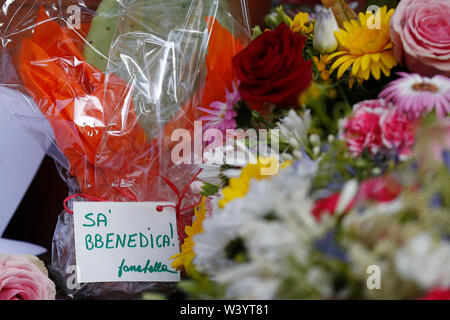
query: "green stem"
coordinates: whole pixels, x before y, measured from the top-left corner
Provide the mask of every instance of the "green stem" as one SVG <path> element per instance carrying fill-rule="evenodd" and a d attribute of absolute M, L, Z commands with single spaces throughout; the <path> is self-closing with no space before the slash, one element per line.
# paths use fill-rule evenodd
<path fill-rule="evenodd" d="M 350 114 L 352 111 L 352 107 L 349 102 L 341 86 L 339 84 L 338 86 L 338 90 L 340 94 L 341 94 L 344 99 L 346 106 L 346 114 Z"/>
<path fill-rule="evenodd" d="M 331 129 L 331 131 L 334 131 L 336 129 L 336 125 L 334 121 L 333 122 L 325 111 L 324 113 L 324 111 L 321 104 L 313 103 L 312 102 L 311 107 L 319 118 L 321 123 L 326 127 Z"/>

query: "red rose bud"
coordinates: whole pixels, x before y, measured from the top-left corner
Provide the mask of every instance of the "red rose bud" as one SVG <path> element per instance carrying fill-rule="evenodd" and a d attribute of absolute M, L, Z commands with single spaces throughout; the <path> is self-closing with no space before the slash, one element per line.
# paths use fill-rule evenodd
<path fill-rule="evenodd" d="M 242 98 L 250 102 L 269 102 L 281 107 L 291 107 L 296 105 L 299 94 L 303 91 L 310 85 L 312 77 L 311 60 L 305 61 L 302 55 L 303 50 L 306 39 L 303 35 L 292 32 L 286 24 L 282 23 L 273 31 L 267 31 L 258 37 L 245 49 L 238 54 L 233 59 L 233 65 L 240 83 L 239 89 Z"/>
<path fill-rule="evenodd" d="M 358 201 L 373 201 L 377 203 L 387 203 L 396 200 L 402 192 L 402 188 L 401 184 L 391 177 L 386 176 L 369 179 L 361 183 L 358 193 L 353 200 L 349 202 L 343 213 L 345 214 L 352 210 L 357 202 Z M 325 213 L 326 214 L 335 215 L 340 197 L 341 197 L 341 193 L 337 192 L 326 198 L 320 199 L 316 201 L 312 210 L 313 215 L 319 222 Z"/>
<path fill-rule="evenodd" d="M 450 300 L 450 289 L 441 289 L 437 288 L 439 289 L 435 289 L 427 293 L 422 299 L 423 300 Z"/>

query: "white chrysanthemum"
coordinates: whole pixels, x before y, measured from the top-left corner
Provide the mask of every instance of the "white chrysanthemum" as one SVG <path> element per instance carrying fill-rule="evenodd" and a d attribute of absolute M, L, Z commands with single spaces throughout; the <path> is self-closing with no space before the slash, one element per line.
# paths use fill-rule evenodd
<path fill-rule="evenodd" d="M 226 249 L 229 243 L 239 238 L 239 228 L 245 220 L 244 216 L 240 214 L 239 210 L 234 212 L 230 211 L 218 210 L 206 218 L 203 223 L 204 232 L 196 235 L 194 238 L 195 245 L 194 250 L 196 255 L 194 262 L 197 268 L 201 271 L 210 274 L 221 269 L 229 267 L 234 262 L 226 257 Z"/>
<path fill-rule="evenodd" d="M 311 176 L 316 172 L 317 164 L 306 159 L 280 171 L 279 175 L 261 181 L 253 180 L 246 196 L 229 202 L 224 209 L 216 210 L 212 215 L 207 217 L 203 223 L 204 233 L 197 235 L 194 240 L 196 244 L 194 249 L 196 254 L 194 262 L 199 270 L 208 274 L 214 278 L 227 279 L 227 284 L 232 284 L 241 278 L 230 279 L 223 274 L 228 274 L 230 268 L 246 267 L 262 260 L 267 265 L 279 266 L 289 256 L 293 256 L 299 261 L 306 263 L 309 252 L 307 248 L 312 240 L 320 234 L 320 229 L 317 222 L 311 214 L 312 203 L 307 196 L 309 189 Z M 235 261 L 229 255 L 230 244 L 237 241 L 241 241 L 246 261 Z M 248 275 L 256 277 L 255 270 Z M 264 274 L 261 280 L 268 275 Z"/>
<path fill-rule="evenodd" d="M 202 164 L 198 166 L 203 170 L 198 176 L 198 180 L 218 186 L 222 186 L 222 181 L 221 176 L 228 178 L 238 177 L 244 167 L 250 163 L 256 163 L 259 156 L 260 157 L 278 157 L 279 155 L 277 150 L 273 150 L 268 146 L 264 147 L 261 143 L 263 142 L 257 140 L 253 141 L 254 145 L 248 145 L 242 140 L 236 139 L 238 140 L 230 140 L 223 145 L 219 143 L 215 146 L 208 146 L 203 155 Z M 227 165 L 235 168 L 223 170 L 223 165 Z"/>
<path fill-rule="evenodd" d="M 450 287 L 450 243 L 443 241 L 435 241 L 430 234 L 424 233 L 415 237 L 401 249 L 400 249 L 395 258 L 395 265 L 398 272 L 401 276 L 415 282 L 424 289 L 430 289 L 438 287 Z"/>
<path fill-rule="evenodd" d="M 262 261 L 257 261 L 251 263 L 236 265 L 218 274 L 215 279 L 219 284 L 227 285 L 226 298 L 230 299 L 247 300 L 269 300 L 274 299 L 281 282 L 278 273 L 278 271 L 275 264 L 265 263 Z"/>
<path fill-rule="evenodd" d="M 286 117 L 281 120 L 277 125 L 280 131 L 280 138 L 291 146 L 294 150 L 293 157 L 299 160 L 303 159 L 302 158 L 301 148 L 307 146 L 308 142 L 308 132 L 311 125 L 312 120 L 311 115 L 309 110 L 306 111 L 302 119 L 295 111 L 291 109 Z"/>

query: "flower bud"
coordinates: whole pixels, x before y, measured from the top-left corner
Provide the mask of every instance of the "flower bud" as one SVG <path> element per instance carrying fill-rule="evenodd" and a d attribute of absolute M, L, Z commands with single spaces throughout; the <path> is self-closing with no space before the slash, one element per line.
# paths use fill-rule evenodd
<path fill-rule="evenodd" d="M 291 155 L 287 153 L 283 153 L 285 154 L 281 154 L 281 156 L 282 160 L 286 161 L 290 161 L 294 160 L 294 157 Z"/>
<path fill-rule="evenodd" d="M 294 159 L 301 160 L 303 159 L 303 153 L 299 150 L 294 150 L 293 152 L 293 156 L 296 158 Z"/>
<path fill-rule="evenodd" d="M 280 25 L 278 24 L 284 23 L 288 26 L 290 26 L 292 22 L 292 21 L 289 17 L 284 11 L 283 7 L 279 6 L 273 12 L 266 16 L 265 21 L 266 25 L 274 29 Z"/>
<path fill-rule="evenodd" d="M 311 134 L 309 138 L 311 143 L 314 147 L 320 146 L 321 144 L 321 140 L 319 135 L 315 134 Z"/>
<path fill-rule="evenodd" d="M 323 54 L 329 54 L 335 52 L 337 49 L 339 44 L 334 34 L 335 31 L 339 31 L 339 27 L 337 23 L 334 15 L 331 9 L 329 8 L 321 11 L 315 24 L 313 45 L 316 50 Z"/>
<path fill-rule="evenodd" d="M 321 148 L 317 146 L 318 147 L 314 147 L 313 150 L 314 157 L 318 157 L 319 156 L 321 152 Z"/>
<path fill-rule="evenodd" d="M 192 192 L 197 195 L 198 194 L 200 194 L 202 192 L 204 183 L 201 181 L 196 181 L 192 183 L 190 187 Z"/>
<path fill-rule="evenodd" d="M 335 136 L 330 134 L 328 137 L 328 143 L 331 144 L 336 140 Z"/>

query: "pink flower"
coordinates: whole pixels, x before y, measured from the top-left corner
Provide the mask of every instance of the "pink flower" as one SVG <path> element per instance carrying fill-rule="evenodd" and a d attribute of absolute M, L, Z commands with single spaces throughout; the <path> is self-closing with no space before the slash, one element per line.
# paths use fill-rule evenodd
<path fill-rule="evenodd" d="M 450 167 L 449 159 L 445 155 L 450 153 L 450 118 L 446 118 L 444 121 L 437 122 L 423 130 L 419 136 L 418 139 L 415 150 L 417 158 L 421 166 L 425 168 L 429 167 L 434 168 L 440 165 L 445 164 Z"/>
<path fill-rule="evenodd" d="M 380 177 L 372 178 L 363 182 L 361 185 L 358 195 L 359 198 L 366 201 L 369 200 L 381 203 L 390 202 L 396 199 L 400 194 L 402 190 L 402 187 L 396 180 L 389 176 Z"/>
<path fill-rule="evenodd" d="M 341 138 L 346 141 L 351 154 L 356 157 L 361 155 L 366 148 L 373 155 L 382 150 L 396 150 L 401 160 L 405 159 L 412 154 L 411 148 L 414 144 L 414 140 L 417 124 L 415 121 L 411 121 L 391 103 L 387 103 L 383 98 L 376 100 L 370 100 L 361 102 L 354 106 L 354 111 L 352 115 L 341 122 Z"/>
<path fill-rule="evenodd" d="M 210 115 L 206 115 L 198 119 L 201 121 L 205 121 L 204 130 L 211 129 L 217 129 L 225 133 L 227 129 L 234 129 L 238 126 L 234 118 L 238 115 L 234 110 L 234 106 L 241 98 L 237 85 L 233 82 L 233 92 L 229 92 L 227 89 L 225 102 L 217 101 L 211 103 L 210 108 L 197 108 L 200 110 Z"/>
<path fill-rule="evenodd" d="M 42 261 L 33 256 L 0 255 L 0 300 L 55 300 L 55 285 L 48 277 L 47 271 Z"/>
<path fill-rule="evenodd" d="M 426 294 L 421 300 L 450 300 L 450 289 L 434 289 Z"/>
<path fill-rule="evenodd" d="M 389 109 L 394 108 L 393 104 L 389 103 L 388 103 L 383 99 L 377 99 L 373 100 L 367 100 L 360 102 L 353 106 L 353 110 L 356 111 L 360 109 L 366 108 L 374 110 L 379 109 Z"/>
<path fill-rule="evenodd" d="M 398 61 L 403 61 L 410 71 L 426 76 L 433 76 L 439 73 L 450 77 L 450 1 L 446 0 L 401 0 L 391 19 L 391 29 L 390 27 L 391 38 L 394 44 L 394 49 L 395 55 Z"/>
<path fill-rule="evenodd" d="M 417 122 L 409 120 L 405 114 L 400 112 L 396 109 L 391 109 L 383 114 L 380 120 L 380 124 L 382 135 L 383 146 L 390 150 L 395 149 L 401 160 L 407 159 L 413 152 L 412 148 L 415 142 L 415 135 L 417 126 Z"/>
<path fill-rule="evenodd" d="M 358 156 L 363 153 L 364 149 L 368 149 L 373 154 L 377 153 L 382 145 L 380 122 L 381 117 L 387 107 L 384 100 L 372 100 L 364 101 L 354 106 L 354 110 L 353 115 L 345 119 L 341 124 L 342 130 L 341 137 L 347 141 L 350 153 L 354 156 Z"/>
<path fill-rule="evenodd" d="M 423 77 L 418 74 L 410 74 L 399 71 L 400 78 L 388 84 L 385 89 L 381 92 L 379 96 L 396 104 L 401 112 L 405 112 L 410 119 L 418 118 L 429 113 L 434 110 L 441 119 L 450 113 L 450 80 L 446 77 L 441 75 L 437 75 L 431 78 Z"/>

